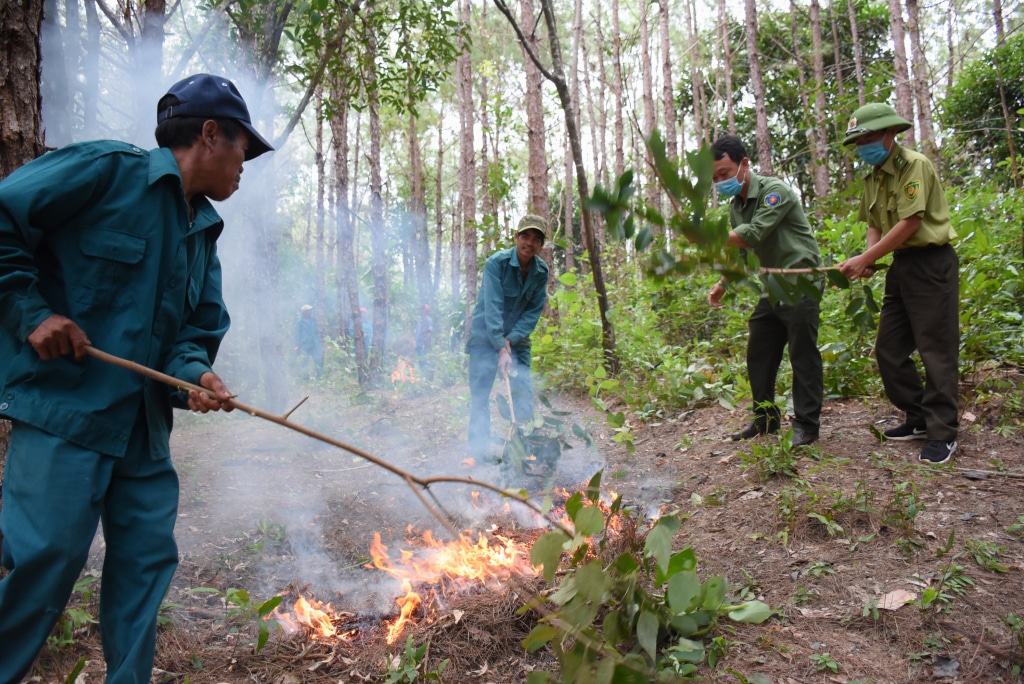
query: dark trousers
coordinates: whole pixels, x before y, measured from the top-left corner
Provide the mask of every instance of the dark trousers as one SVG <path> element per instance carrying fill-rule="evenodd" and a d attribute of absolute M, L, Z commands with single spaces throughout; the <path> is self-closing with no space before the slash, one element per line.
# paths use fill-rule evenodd
<path fill-rule="evenodd" d="M 469 430 L 470 447 L 473 452 L 485 455 L 490 446 L 490 395 L 498 369 L 498 353 L 490 346 L 471 346 L 466 349 L 470 355 L 469 368 L 469 380 L 471 395 Z M 509 375 L 513 406 L 516 421 L 521 423 L 533 419 L 533 403 L 532 384 L 530 375 L 531 361 L 531 347 L 522 345 L 512 347 L 512 368 L 514 372 Z M 501 392 L 505 394 L 504 377 L 499 379 L 502 384 Z"/>
<path fill-rule="evenodd" d="M 795 305 L 773 304 L 766 298 L 761 298 L 748 322 L 749 332 L 747 352 L 747 367 L 754 405 L 755 422 L 762 426 L 779 425 L 780 410 L 774 405 L 777 374 L 787 343 L 793 374 L 794 425 L 814 434 L 819 432 L 823 393 L 823 375 L 821 355 L 817 345 L 819 321 L 819 302 L 805 297 Z"/>
<path fill-rule="evenodd" d="M 155 649 L 158 611 L 177 566 L 177 549 L 173 535 L 178 502 L 178 479 L 170 459 L 152 460 L 149 450 L 144 418 L 133 429 L 125 457 L 117 458 L 93 452 L 26 425 L 14 423 L 6 464 L 0 525 L 3 532 L 2 565 L 11 571 L 0 583 L 0 684 L 17 684 L 27 672 L 65 608 L 87 556 L 100 520 L 106 545 L 100 590 L 99 628 L 107 667 L 106 684 L 136 684 L 151 681 Z"/>
<path fill-rule="evenodd" d="M 897 252 L 888 271 L 875 348 L 877 362 L 887 396 L 894 405 L 906 413 L 906 422 L 913 426 L 926 428 L 929 440 L 953 441 L 958 430 L 959 275 L 957 255 L 951 244 L 940 247 Z M 924 382 L 911 355 L 916 348 L 923 363 L 925 376 Z"/>

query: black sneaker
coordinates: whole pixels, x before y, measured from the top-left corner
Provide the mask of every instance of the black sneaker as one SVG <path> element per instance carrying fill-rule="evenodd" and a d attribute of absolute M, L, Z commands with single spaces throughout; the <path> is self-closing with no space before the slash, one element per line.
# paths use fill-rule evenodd
<path fill-rule="evenodd" d="M 778 431 L 778 424 L 773 421 L 771 425 L 767 427 L 764 425 L 752 421 L 741 431 L 730 436 L 731 441 L 739 441 L 752 439 L 763 434 L 776 434 Z"/>
<path fill-rule="evenodd" d="M 928 438 L 926 428 L 914 426 L 905 423 L 887 430 L 882 433 L 887 440 L 902 441 L 923 440 Z"/>
<path fill-rule="evenodd" d="M 936 465 L 948 462 L 956 451 L 958 444 L 956 440 L 948 442 L 940 440 L 929 440 L 922 450 L 919 456 L 919 461 L 923 463 Z"/>

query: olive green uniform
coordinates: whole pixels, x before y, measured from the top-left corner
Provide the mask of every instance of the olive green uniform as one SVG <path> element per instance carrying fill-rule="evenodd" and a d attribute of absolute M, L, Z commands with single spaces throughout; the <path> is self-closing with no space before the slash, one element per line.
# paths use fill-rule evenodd
<path fill-rule="evenodd" d="M 885 235 L 901 220 L 919 214 L 921 218 L 920 228 L 895 250 L 892 266 L 888 270 L 875 350 L 880 373 L 887 395 L 894 405 L 906 412 L 907 425 L 926 428 L 928 440 L 955 441 L 958 427 L 959 276 L 957 255 L 950 243 L 957 236 L 951 225 L 949 208 L 938 176 L 930 160 L 923 155 L 896 144 L 884 163 L 872 169 L 865 178 L 859 218 Z M 924 383 L 911 356 L 915 349 L 919 352 L 925 371 Z"/>
<path fill-rule="evenodd" d="M 787 344 L 793 372 L 794 425 L 813 435 L 818 435 L 823 397 L 823 376 L 821 355 L 817 345 L 819 321 L 819 301 L 805 297 L 794 305 L 772 303 L 766 293 L 760 300 L 748 322 L 747 367 L 754 405 L 755 422 L 764 429 L 779 424 L 779 409 L 766 407 L 774 404 L 777 373 Z M 762 267 L 777 268 L 817 267 L 821 265 L 820 251 L 798 196 L 790 186 L 776 178 L 760 177 L 751 172 L 745 200 L 741 195 L 733 198 L 730 209 L 730 222 L 736 234 L 757 256 Z"/>

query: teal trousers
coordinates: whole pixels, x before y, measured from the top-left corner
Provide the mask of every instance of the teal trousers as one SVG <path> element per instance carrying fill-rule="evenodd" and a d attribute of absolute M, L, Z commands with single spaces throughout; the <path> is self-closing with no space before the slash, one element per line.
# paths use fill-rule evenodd
<path fill-rule="evenodd" d="M 469 381 L 471 396 L 469 431 L 470 448 L 474 455 L 485 456 L 490 450 L 490 397 L 494 382 L 498 374 L 498 353 L 490 346 L 471 346 L 467 348 L 469 355 Z M 518 344 L 511 349 L 514 375 L 510 374 L 509 381 L 516 421 L 520 423 L 533 419 L 533 397 L 531 375 L 531 346 Z M 498 378 L 501 385 L 499 391 L 505 395 L 504 376 Z"/>
<path fill-rule="evenodd" d="M 87 450 L 24 424 L 14 423 L 6 464 L 0 525 L 4 537 L 0 561 L 10 572 L 0 583 L 0 684 L 18 684 L 29 669 L 66 606 L 86 559 L 98 525 L 101 521 L 106 545 L 100 589 L 100 631 L 107 668 L 106 684 L 148 684 L 151 678 L 156 640 L 157 614 L 178 562 L 173 532 L 178 503 L 178 478 L 170 459 L 151 459 L 144 418 L 135 424 L 125 458 L 116 458 Z"/>

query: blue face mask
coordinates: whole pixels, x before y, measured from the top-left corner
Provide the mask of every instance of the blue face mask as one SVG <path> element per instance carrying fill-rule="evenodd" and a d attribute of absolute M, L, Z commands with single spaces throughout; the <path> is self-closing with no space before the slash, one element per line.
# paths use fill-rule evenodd
<path fill-rule="evenodd" d="M 876 141 L 871 143 L 856 146 L 857 152 L 863 162 L 873 166 L 878 166 L 885 162 L 891 152 L 885 149 L 884 143 L 880 141 Z"/>
<path fill-rule="evenodd" d="M 738 169 L 736 176 L 714 184 L 717 192 L 724 197 L 734 197 L 740 194 L 744 184 L 738 181 L 739 173 Z"/>

